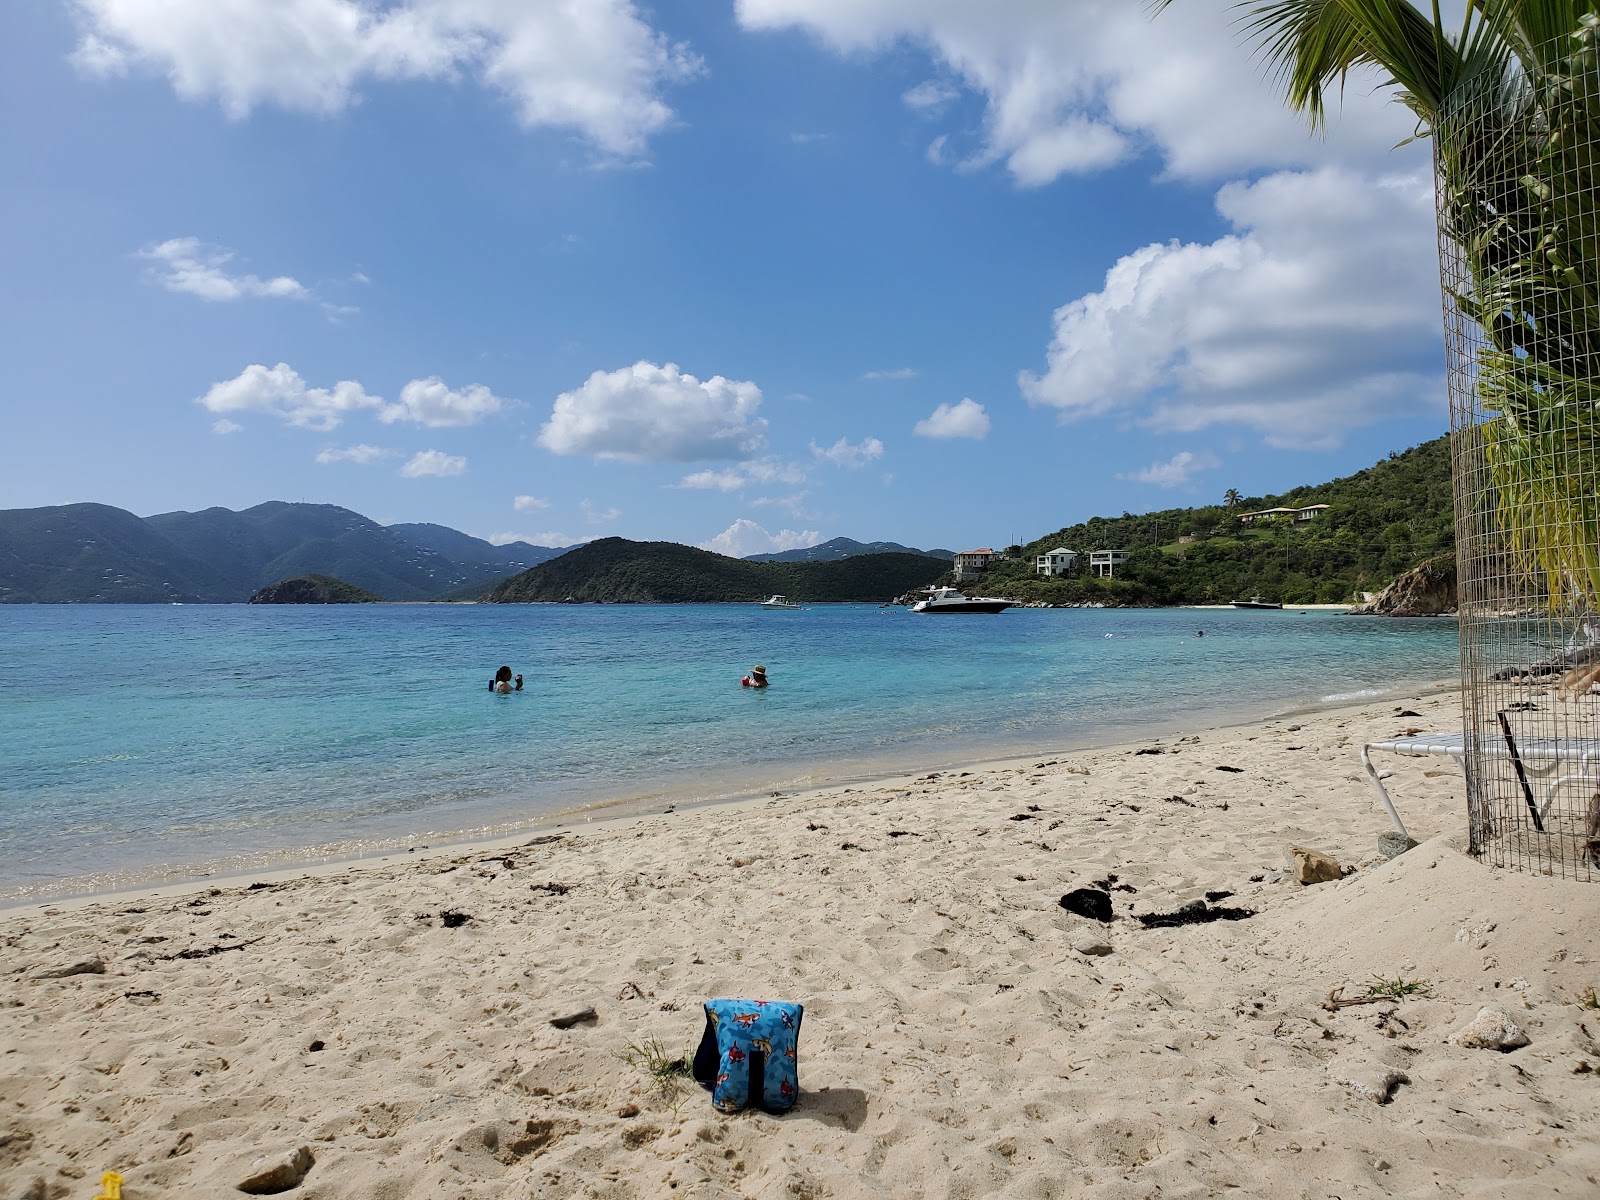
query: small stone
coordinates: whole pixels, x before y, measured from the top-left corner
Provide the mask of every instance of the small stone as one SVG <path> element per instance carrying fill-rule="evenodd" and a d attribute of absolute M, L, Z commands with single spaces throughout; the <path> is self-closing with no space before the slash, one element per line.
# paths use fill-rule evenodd
<path fill-rule="evenodd" d="M 1463 1047 L 1489 1049 L 1506 1052 L 1531 1044 L 1530 1039 L 1503 1009 L 1490 1006 L 1481 1009 L 1473 1020 L 1452 1035 L 1450 1040 Z"/>
<path fill-rule="evenodd" d="M 1289 846 L 1286 856 L 1287 866 L 1290 877 L 1303 885 L 1311 885 L 1339 880 L 1342 876 L 1342 867 L 1336 859 L 1318 850 L 1297 846 Z"/>
<path fill-rule="evenodd" d="M 1389 1103 L 1397 1086 L 1403 1083 L 1410 1083 L 1408 1077 L 1402 1072 L 1368 1062 L 1344 1063 L 1336 1062 L 1329 1067 L 1332 1078 L 1356 1097 L 1380 1105 Z"/>
<path fill-rule="evenodd" d="M 17 1200 L 47 1200 L 49 1194 L 46 1179 L 42 1176 L 35 1176 L 21 1191 L 15 1194 Z"/>
<path fill-rule="evenodd" d="M 1105 956 L 1113 953 L 1113 947 L 1110 942 L 1103 938 L 1092 935 L 1088 935 L 1074 940 L 1072 946 L 1073 950 L 1080 954 L 1087 956 Z"/>
<path fill-rule="evenodd" d="M 1080 888 L 1063 895 L 1058 902 L 1059 906 L 1071 913 L 1101 922 L 1108 922 L 1112 920 L 1112 906 L 1109 894 L 1102 890 L 1090 888 Z"/>
<path fill-rule="evenodd" d="M 101 958 L 93 958 L 62 967 L 37 972 L 34 978 L 45 979 L 64 978 L 88 974 L 106 974 L 106 964 Z"/>
<path fill-rule="evenodd" d="M 302 1146 L 292 1151 L 258 1159 L 252 1164 L 246 1177 L 236 1185 L 237 1190 L 250 1194 L 278 1194 L 297 1187 L 315 1163 L 310 1147 Z"/>
<path fill-rule="evenodd" d="M 1180 915 L 1184 915 L 1204 913 L 1207 909 L 1207 903 L 1203 900 L 1195 900 L 1182 905 L 1175 911 Z"/>
<path fill-rule="evenodd" d="M 640 1111 L 638 1105 L 632 1102 L 628 1102 L 621 1106 L 617 1112 L 617 1117 L 625 1119 L 630 1119 L 639 1115 Z"/>
<path fill-rule="evenodd" d="M 1379 834 L 1377 841 L 1379 851 L 1387 858 L 1392 859 L 1420 845 L 1416 840 L 1395 830 L 1390 830 Z"/>

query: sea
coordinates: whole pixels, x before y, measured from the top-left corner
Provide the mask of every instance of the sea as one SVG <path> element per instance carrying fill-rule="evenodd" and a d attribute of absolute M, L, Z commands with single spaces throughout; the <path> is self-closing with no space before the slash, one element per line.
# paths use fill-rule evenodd
<path fill-rule="evenodd" d="M 897 607 L 822 605 L 772 612 L 755 605 L 414 605 L 326 606 L 0 605 L 0 903 L 19 903 L 346 858 L 727 799 L 1192 730 L 1330 703 L 1387 697 L 1458 678 L 1457 626 L 1453 619 L 1381 619 L 1314 610 L 1016 609 L 997 615 L 918 615 Z M 488 681 L 502 663 L 526 677 L 522 693 L 493 695 Z M 769 689 L 745 690 L 739 681 L 757 662 L 768 668 Z"/>

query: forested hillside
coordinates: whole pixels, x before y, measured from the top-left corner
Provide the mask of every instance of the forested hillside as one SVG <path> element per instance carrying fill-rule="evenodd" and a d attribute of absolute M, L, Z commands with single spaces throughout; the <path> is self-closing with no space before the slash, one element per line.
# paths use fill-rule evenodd
<path fill-rule="evenodd" d="M 1221 603 L 1254 595 L 1286 603 L 1346 602 L 1362 591 L 1376 591 L 1423 560 L 1453 551 L 1451 476 L 1447 438 L 1440 438 L 1390 457 L 1354 475 L 1276 495 L 1240 497 L 1233 503 L 1091 519 L 1035 539 L 992 566 L 978 591 L 1024 601 L 1142 604 Z M 1034 574 L 1035 557 L 1061 546 L 1085 555 L 1075 576 L 1050 580 Z M 1302 507 L 1324 503 L 1331 506 L 1314 521 L 1240 523 L 1238 513 L 1277 507 Z M 1113 581 L 1093 579 L 1086 570 L 1087 554 L 1095 549 L 1124 549 L 1132 553 Z"/>
<path fill-rule="evenodd" d="M 801 602 L 859 602 L 882 601 L 932 581 L 947 569 L 943 560 L 912 554 L 865 555 L 824 562 L 751 562 L 669 542 L 638 542 L 609 537 L 583 546 L 499 584 L 485 596 L 489 602 L 559 601 L 661 603 L 757 601 L 777 592 Z"/>

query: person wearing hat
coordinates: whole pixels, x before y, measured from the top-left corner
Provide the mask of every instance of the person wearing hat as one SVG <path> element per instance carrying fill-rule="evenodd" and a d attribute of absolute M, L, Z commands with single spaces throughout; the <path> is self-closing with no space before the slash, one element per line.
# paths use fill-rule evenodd
<path fill-rule="evenodd" d="M 740 686 L 760 689 L 769 686 L 764 665 L 757 664 L 752 670 L 750 674 L 742 678 Z"/>

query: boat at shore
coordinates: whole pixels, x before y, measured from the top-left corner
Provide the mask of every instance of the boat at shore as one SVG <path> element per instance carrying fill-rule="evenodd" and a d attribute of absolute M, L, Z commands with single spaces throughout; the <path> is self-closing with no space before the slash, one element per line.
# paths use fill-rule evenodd
<path fill-rule="evenodd" d="M 763 609 L 782 610 L 801 610 L 805 606 L 789 601 L 785 595 L 774 594 L 760 604 Z"/>
<path fill-rule="evenodd" d="M 1282 603 L 1263 601 L 1258 594 L 1247 600 L 1238 600 L 1231 602 L 1234 608 L 1243 609 L 1268 610 L 1280 610 L 1284 607 Z"/>
<path fill-rule="evenodd" d="M 954 588 L 943 587 L 935 589 L 929 597 L 912 605 L 911 611 L 915 613 L 998 613 L 1013 606 L 1012 602 L 999 599 L 979 597 L 968 597 Z"/>

